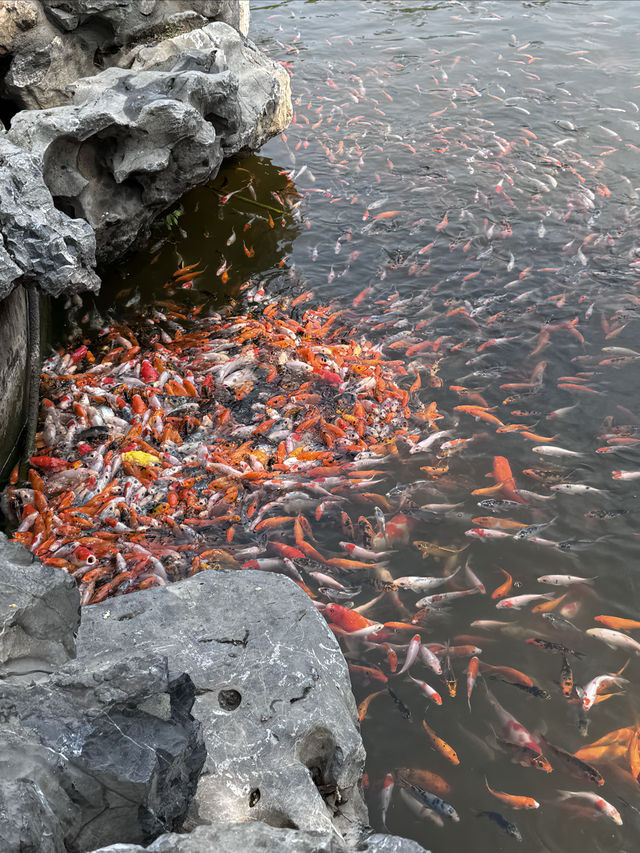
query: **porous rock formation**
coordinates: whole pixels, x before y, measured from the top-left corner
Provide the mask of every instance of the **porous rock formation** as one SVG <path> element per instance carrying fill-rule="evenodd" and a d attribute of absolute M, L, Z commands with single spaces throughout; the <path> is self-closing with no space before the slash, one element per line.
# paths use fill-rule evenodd
<path fill-rule="evenodd" d="M 185 581 L 108 601 L 108 619 L 100 607 L 85 608 L 78 638 L 79 660 L 98 654 L 115 643 L 142 651 L 167 654 L 170 667 L 189 673 L 196 687 L 195 717 L 202 722 L 208 757 L 193 804 L 191 818 L 194 822 L 256 820 L 275 826 L 329 832 L 335 828 L 343 835 L 355 840 L 368 819 L 359 786 L 365 754 L 356 724 L 356 710 L 345 662 L 337 643 L 308 597 L 293 582 L 281 575 L 238 570 L 203 572 Z"/>
<path fill-rule="evenodd" d="M 71 219 L 55 207 L 36 160 L 32 156 L 0 134 L 0 299 L 4 299 L 18 284 L 33 284 L 43 292 L 56 296 L 67 290 L 97 290 L 100 282 L 93 269 L 95 265 L 95 239 L 91 226 L 82 219 Z"/>
<path fill-rule="evenodd" d="M 257 48 L 225 23 L 217 22 L 152 46 L 132 50 L 125 59 L 128 68 L 113 67 L 75 83 L 70 104 L 44 110 L 20 112 L 13 118 L 8 138 L 36 156 L 56 205 L 71 216 L 86 218 L 96 234 L 98 260 L 111 261 L 123 253 L 148 227 L 154 218 L 187 190 L 215 176 L 224 157 L 257 148 L 285 127 L 291 116 L 289 77 L 284 68 L 267 59 Z"/>
<path fill-rule="evenodd" d="M 80 78 L 96 74 L 106 67 L 119 64 L 121 58 L 133 45 L 159 39 L 204 26 L 211 21 L 224 21 L 247 36 L 249 21 L 249 0 L 4 0 L 0 6 L 0 97 L 22 109 L 39 109 L 66 103 L 69 99 L 68 86 Z"/>

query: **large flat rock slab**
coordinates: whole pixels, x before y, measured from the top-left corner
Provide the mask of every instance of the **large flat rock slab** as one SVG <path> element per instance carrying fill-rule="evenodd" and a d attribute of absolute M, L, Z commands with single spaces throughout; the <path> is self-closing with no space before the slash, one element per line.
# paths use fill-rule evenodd
<path fill-rule="evenodd" d="M 165 655 L 171 668 L 188 673 L 195 683 L 197 697 L 192 714 L 201 722 L 208 758 L 194 799 L 193 823 L 258 821 L 275 826 L 333 833 L 348 839 L 359 838 L 368 818 L 359 785 L 365 758 L 346 664 L 336 641 L 307 595 L 285 576 L 245 570 L 202 573 L 175 584 L 109 600 L 104 604 L 85 608 L 77 645 L 80 661 L 107 654 L 114 647 Z"/>

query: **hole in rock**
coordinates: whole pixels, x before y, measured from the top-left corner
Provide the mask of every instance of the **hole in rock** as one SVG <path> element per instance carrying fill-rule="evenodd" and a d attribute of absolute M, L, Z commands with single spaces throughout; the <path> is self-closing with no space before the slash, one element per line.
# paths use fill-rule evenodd
<path fill-rule="evenodd" d="M 226 689 L 220 691 L 218 695 L 218 701 L 221 708 L 226 711 L 233 711 L 237 709 L 241 703 L 242 697 L 238 691 L 234 689 Z M 259 797 L 259 790 L 258 792 L 258 799 Z"/>
<path fill-rule="evenodd" d="M 260 790 L 257 788 L 253 788 L 249 795 L 249 807 L 251 808 L 255 806 L 259 802 L 260 798 Z"/>
<path fill-rule="evenodd" d="M 299 826 L 289 818 L 281 812 L 270 812 L 267 816 L 262 818 L 262 821 L 276 828 L 280 828 L 299 829 Z"/>
<path fill-rule="evenodd" d="M 336 741 L 333 735 L 329 730 L 322 728 L 316 728 L 307 735 L 298 747 L 298 758 L 308 769 L 314 783 L 323 795 L 334 786 L 335 781 L 333 769 L 334 759 L 336 755 Z"/>

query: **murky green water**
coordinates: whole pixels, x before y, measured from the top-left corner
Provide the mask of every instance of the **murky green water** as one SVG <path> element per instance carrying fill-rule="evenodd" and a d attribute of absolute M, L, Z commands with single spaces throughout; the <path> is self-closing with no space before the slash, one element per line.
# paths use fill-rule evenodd
<path fill-rule="evenodd" d="M 559 684 L 562 657 L 541 652 L 524 641 L 541 635 L 585 653 L 571 662 L 576 685 L 621 668 L 629 656 L 583 634 L 598 614 L 639 617 L 638 488 L 634 480 L 612 479 L 613 470 L 640 471 L 640 452 L 632 444 L 640 423 L 640 395 L 639 354 L 640 266 L 640 69 L 636 2 L 354 2 L 253 2 L 253 7 L 252 36 L 292 72 L 295 123 L 258 154 L 230 163 L 212 184 L 184 197 L 176 221 L 159 226 L 149 248 L 106 275 L 103 294 L 87 315 L 97 328 L 117 297 L 116 314 L 130 316 L 166 296 L 162 287 L 177 266 L 198 263 L 207 270 L 192 283 L 217 305 L 244 301 L 239 287 L 251 277 L 270 297 L 312 289 L 315 301 L 350 309 L 353 326 L 421 374 L 420 401 L 436 402 L 455 438 L 475 438 L 443 463 L 449 470 L 433 480 L 419 468 L 436 464 L 430 455 L 415 455 L 389 465 L 378 492 L 427 481 L 407 493 L 416 504 L 457 504 L 457 508 L 417 522 L 411 538 L 462 548 L 490 593 L 511 572 L 520 594 L 548 591 L 535 578 L 552 572 L 597 578 L 594 585 L 575 587 L 561 605 L 578 630 L 558 630 L 527 607 L 513 614 L 498 610 L 489 595 L 455 601 L 444 616 L 431 621 L 425 639 L 435 643 L 471 635 L 485 662 L 518 668 L 552 696 L 545 701 L 500 681 L 489 682 L 500 702 L 531 731 L 543 730 L 556 745 L 573 752 L 612 730 L 637 723 L 639 663 L 632 654 L 626 690 L 591 709 L 585 734 L 576 707 L 562 699 Z M 407 721 L 387 695 L 374 700 L 362 726 L 367 753 L 371 823 L 380 828 L 379 790 L 384 775 L 403 765 L 430 770 L 446 778 L 460 821 L 440 827 L 413 815 L 395 790 L 386 820 L 390 831 L 415 838 L 436 853 L 466 847 L 478 852 L 510 849 L 519 843 L 477 813 L 493 809 L 518 824 L 522 851 L 632 851 L 640 844 L 640 792 L 623 751 L 613 764 L 598 764 L 607 784 L 598 791 L 620 811 L 624 826 L 561 806 L 559 790 L 596 790 L 557 769 L 550 775 L 514 764 L 490 743 L 496 720 L 479 685 L 467 709 L 464 658 L 452 661 L 459 688 L 453 699 L 440 679 L 419 663 L 411 671 L 440 691 L 444 706 L 436 707 L 401 675 L 392 688 L 413 713 Z M 475 517 L 498 515 L 477 505 L 495 455 L 508 457 L 518 486 L 540 495 L 502 515 L 527 524 L 556 520 L 539 535 L 566 549 L 507 538 L 484 542 L 464 536 Z M 453 410 L 474 401 L 452 385 L 480 396 L 504 424 L 521 424 L 580 456 L 537 456 L 531 448 L 542 444 Z M 444 565 L 408 545 L 389 559 L 392 575 L 439 574 Z M 540 468 L 557 470 L 560 482 L 587 484 L 603 491 L 566 496 L 522 472 Z M 542 804 L 535 812 L 512 811 L 485 791 L 485 774 L 494 789 L 533 796 Z M 461 757 L 456 768 L 430 749 L 421 725 L 422 716 Z M 630 439 L 623 447 L 599 454 L 613 428 L 625 427 Z M 510 632 L 469 627 L 474 619 L 513 622 Z M 380 656 L 357 646 L 352 662 L 386 665 Z M 542 382 L 516 391 L 499 386 L 529 383 L 536 366 Z M 437 353 L 409 348 L 442 337 Z M 298 204 L 293 215 L 278 214 L 283 197 Z M 358 702 L 378 687 L 354 682 Z M 364 502 L 348 509 L 373 518 L 373 506 Z M 402 594 L 410 618 L 418 595 Z M 372 610 L 375 619 L 400 618 L 390 610 Z M 364 604 L 374 593 L 365 587 L 355 601 Z M 548 420 L 548 413 L 572 406 L 564 416 Z"/>

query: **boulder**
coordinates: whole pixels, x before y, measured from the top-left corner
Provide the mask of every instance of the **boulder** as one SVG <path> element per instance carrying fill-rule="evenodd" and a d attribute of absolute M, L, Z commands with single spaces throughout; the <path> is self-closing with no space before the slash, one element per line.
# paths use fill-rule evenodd
<path fill-rule="evenodd" d="M 206 756 L 199 725 L 189 713 L 195 696 L 193 684 L 185 674 L 170 673 L 165 658 L 157 655 L 113 651 L 91 661 L 71 662 L 38 682 L 12 678 L 0 682 L 0 711 L 3 747 L 0 759 L 0 847 L 4 853 L 79 853 L 118 841 L 146 844 L 163 832 L 180 829 Z"/>
<path fill-rule="evenodd" d="M 72 104 L 46 110 L 21 112 L 14 116 L 8 138 L 36 156 L 56 206 L 70 215 L 86 219 L 96 234 L 98 260 L 105 262 L 115 259 L 145 233 L 153 219 L 191 188 L 215 176 L 224 157 L 259 146 L 286 126 L 291 115 L 289 78 L 284 68 L 268 59 L 226 23 L 212 23 L 203 28 L 127 55 L 131 69 L 113 68 L 75 83 Z"/>
<path fill-rule="evenodd" d="M 56 209 L 36 159 L 21 148 L 12 143 L 5 135 L 0 134 L 0 299 L 4 298 L 19 284 L 34 284 L 43 292 L 56 296 L 65 291 L 98 290 L 100 282 L 93 269 L 95 265 L 95 241 L 92 229 L 84 219 L 73 219 Z"/>
<path fill-rule="evenodd" d="M 212 21 L 223 21 L 246 36 L 249 24 L 249 0 L 137 0 L 131 3 L 120 0 L 5 0 L 0 6 L 0 55 L 7 58 L 0 68 L 0 95 L 10 100 L 20 109 L 38 109 L 67 103 L 70 97 L 68 86 L 81 77 L 93 75 L 107 67 L 118 64 L 121 55 L 138 43 L 154 41 L 201 27 Z"/>
<path fill-rule="evenodd" d="M 165 834 L 146 848 L 135 845 L 118 844 L 103 848 L 95 853 L 149 853 L 207 853 L 211 851 L 223 851 L 227 853 L 290 853 L 351 853 L 354 848 L 347 846 L 336 834 L 273 827 L 257 822 L 246 822 L 197 827 L 190 835 Z M 424 848 L 416 842 L 394 836 L 376 834 L 369 837 L 356 848 L 361 853 L 425 853 Z"/>
<path fill-rule="evenodd" d="M 75 657 L 75 638 L 80 622 L 80 596 L 74 580 L 65 571 L 42 565 L 26 550 L 0 533 L 0 674 L 0 679 L 12 674 L 48 672 Z"/>
<path fill-rule="evenodd" d="M 79 662 L 91 667 L 94 659 L 112 648 L 134 648 L 142 653 L 167 655 L 170 668 L 189 673 L 196 686 L 195 717 L 201 721 L 208 756 L 190 814 L 190 824 L 261 821 L 272 826 L 318 832 L 355 844 L 367 823 L 367 815 L 359 785 L 365 759 L 347 667 L 334 637 L 306 594 L 287 577 L 246 570 L 230 571 L 206 571 L 175 584 L 111 599 L 104 604 L 84 608 L 78 643 Z"/>

